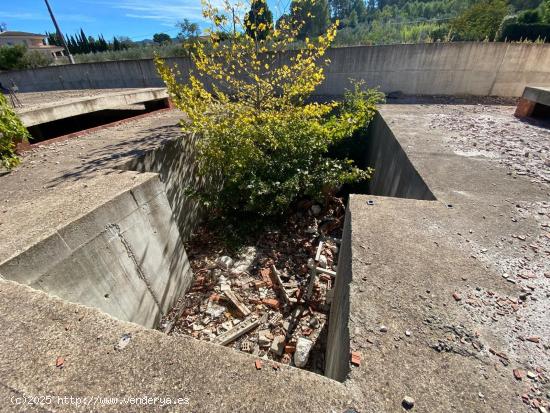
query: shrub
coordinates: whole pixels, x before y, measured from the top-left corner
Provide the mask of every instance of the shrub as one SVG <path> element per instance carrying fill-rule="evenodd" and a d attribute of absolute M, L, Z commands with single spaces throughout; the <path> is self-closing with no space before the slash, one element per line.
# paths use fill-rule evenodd
<path fill-rule="evenodd" d="M 364 91 L 357 84 L 342 103 L 331 102 L 323 104 L 306 101 L 308 97 L 323 80 L 323 55 L 334 38 L 338 21 L 325 34 L 314 40 L 305 38 L 305 48 L 279 55 L 295 40 L 304 21 L 282 22 L 277 29 L 268 29 L 264 23 L 249 28 L 249 34 L 244 30 L 237 31 L 226 41 L 220 42 L 217 32 L 231 33 L 233 21 L 229 24 L 223 16 L 232 14 L 230 9 L 225 13 L 207 4 L 203 14 L 214 22 L 217 30 L 210 33 L 208 42 L 197 43 L 191 54 L 196 71 L 191 73 L 187 84 L 179 84 L 176 79 L 180 76 L 177 68 L 168 68 L 160 58 L 156 58 L 157 67 L 176 106 L 188 115 L 184 128 L 198 134 L 196 150 L 199 170 L 202 175 L 213 180 L 213 184 L 192 193 L 223 216 L 246 212 L 264 216 L 283 215 L 292 203 L 305 195 L 318 198 L 332 194 L 341 184 L 369 178 L 371 170 L 360 170 L 349 159 L 333 159 L 328 156 L 330 146 L 350 136 L 357 130 L 366 126 L 375 114 L 375 104 L 382 98 L 378 92 L 370 90 Z M 243 27 L 243 23 L 237 16 L 234 23 Z M 253 35 L 256 29 L 260 36 Z"/>
<path fill-rule="evenodd" d="M 451 27 L 459 40 L 471 40 L 473 41 L 494 40 L 496 34 L 503 19 L 508 13 L 508 6 L 505 0 L 484 0 L 476 3 L 466 10 L 459 16 L 451 22 Z"/>
<path fill-rule="evenodd" d="M 530 24 L 537 23 L 541 21 L 541 17 L 542 17 L 540 13 L 537 9 L 533 9 L 529 10 L 525 10 L 518 14 L 518 21 L 519 23 Z"/>
<path fill-rule="evenodd" d="M 504 27 L 500 36 L 500 41 L 516 41 L 529 40 L 533 41 L 542 40 L 546 42 L 550 42 L 550 24 L 529 24 L 513 23 L 515 24 L 510 24 Z"/>
<path fill-rule="evenodd" d="M 30 137 L 28 132 L 8 103 L 6 97 L 0 93 L 0 165 L 7 169 L 11 169 L 19 164 L 19 159 L 15 152 L 17 142 L 28 139 Z"/>
<path fill-rule="evenodd" d="M 28 50 L 24 55 L 21 61 L 21 63 L 24 68 L 30 68 L 34 69 L 35 68 L 48 66 L 52 64 L 54 59 L 52 57 L 40 52 L 36 50 Z"/>
<path fill-rule="evenodd" d="M 22 45 L 17 45 L 13 46 L 0 46 L 0 70 L 5 70 L 24 69 L 23 58 L 26 51 L 26 47 Z"/>

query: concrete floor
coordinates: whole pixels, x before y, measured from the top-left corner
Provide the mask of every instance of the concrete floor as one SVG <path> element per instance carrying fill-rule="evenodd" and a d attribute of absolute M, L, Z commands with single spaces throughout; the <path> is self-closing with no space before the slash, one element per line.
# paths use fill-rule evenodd
<path fill-rule="evenodd" d="M 546 126 L 521 122 L 513 118 L 514 106 L 452 105 L 384 105 L 380 111 L 438 201 L 420 201 L 355 195 L 351 198 L 353 270 L 349 327 L 352 349 L 362 353 L 362 366 L 354 367 L 344 385 L 291 367 L 254 369 L 254 357 L 184 337 L 175 338 L 110 318 L 99 311 L 68 303 L 8 281 L 0 281 L 0 324 L 3 332 L 0 348 L 6 356 L 0 370 L 0 393 L 5 400 L 14 395 L 164 395 L 189 397 L 191 405 L 171 411 L 342 411 L 349 406 L 360 412 L 399 412 L 405 395 L 415 398 L 414 412 L 508 412 L 535 411 L 522 402 L 522 394 L 547 398 L 550 328 L 549 227 L 550 190 L 544 171 L 536 170 L 548 166 L 549 136 Z M 40 147 L 25 155 L 21 168 L 0 179 L 0 260 L 13 255 L 58 225 L 102 203 L 138 175 L 110 169 L 119 162 L 178 134 L 178 112 L 166 112 L 58 144 Z M 517 148 L 505 147 L 509 133 L 538 142 L 534 157 L 525 156 L 518 139 Z M 132 333 L 130 344 L 123 350 L 113 350 L 123 333 Z M 535 372 L 535 378 L 514 379 L 513 368 Z M 90 409 L 55 405 L 42 410 L 76 411 Z M 136 411 L 135 406 L 116 407 L 104 411 Z M 63 369 L 54 367 L 58 355 L 66 358 Z M 507 356 L 506 367 L 494 352 Z M 366 206 L 366 199 L 375 199 L 375 206 Z M 539 336 L 538 343 L 525 339 Z"/>
<path fill-rule="evenodd" d="M 77 138 L 38 147 L 23 154 L 22 165 L 9 174 L 0 177 L 0 232 L 2 241 L 0 243 L 0 262 L 21 252 L 37 241 L 51 234 L 55 229 L 96 208 L 137 182 L 141 180 L 140 174 L 130 171 L 122 171 L 113 169 L 118 165 L 182 134 L 178 125 L 181 114 L 177 110 L 152 114 L 137 120 L 109 127 Z"/>

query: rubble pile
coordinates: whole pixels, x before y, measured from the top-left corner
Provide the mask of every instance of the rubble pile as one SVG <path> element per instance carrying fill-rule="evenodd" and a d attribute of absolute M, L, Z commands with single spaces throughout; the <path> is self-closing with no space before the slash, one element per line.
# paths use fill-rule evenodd
<path fill-rule="evenodd" d="M 341 229 L 343 224 L 345 209 L 342 200 L 335 198 L 324 208 L 311 202 L 302 202 L 297 212 L 278 228 L 267 229 L 254 239 L 255 245 L 242 248 L 234 257 L 227 254 L 218 234 L 214 234 L 203 226 L 194 237 L 187 249 L 195 279 L 191 288 L 162 322 L 161 329 L 175 335 L 184 334 L 249 353 L 267 359 L 322 373 L 324 369 L 324 351 L 330 306 L 337 269 Z"/>
<path fill-rule="evenodd" d="M 449 131 L 449 136 L 445 137 L 456 152 L 466 156 L 482 156 L 493 159 L 509 169 L 509 175 L 515 176 L 528 176 L 533 182 L 550 183 L 550 133 L 548 129 L 548 122 L 538 122 L 533 120 L 528 123 L 512 116 L 514 108 L 494 106 L 478 105 L 466 109 L 459 106 L 452 109 L 445 113 L 435 114 L 430 121 L 430 128 L 442 128 Z"/>

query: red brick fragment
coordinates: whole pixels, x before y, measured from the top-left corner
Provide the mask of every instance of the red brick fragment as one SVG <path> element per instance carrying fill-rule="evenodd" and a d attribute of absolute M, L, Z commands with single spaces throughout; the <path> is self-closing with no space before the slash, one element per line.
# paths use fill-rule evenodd
<path fill-rule="evenodd" d="M 296 350 L 296 346 L 291 344 L 287 344 L 286 346 L 285 344 L 284 352 L 287 354 L 291 354 L 295 352 Z"/>
<path fill-rule="evenodd" d="M 459 301 L 463 298 L 461 296 L 458 292 L 454 292 L 453 295 L 453 299 L 454 297 L 455 301 Z"/>
<path fill-rule="evenodd" d="M 260 270 L 260 272 L 262 279 L 268 288 L 271 288 L 273 284 L 271 278 L 271 269 L 269 268 L 264 268 Z"/>
<path fill-rule="evenodd" d="M 280 304 L 278 300 L 274 299 L 263 299 L 262 302 L 265 305 L 277 310 L 280 308 Z"/>
<path fill-rule="evenodd" d="M 263 362 L 259 359 L 258 358 L 255 362 L 255 366 L 257 370 L 261 370 L 263 365 Z"/>
<path fill-rule="evenodd" d="M 61 368 L 63 367 L 64 363 L 64 358 L 62 356 L 58 356 L 56 359 L 56 367 Z"/>
<path fill-rule="evenodd" d="M 513 372 L 514 376 L 517 380 L 521 380 L 526 376 L 526 372 L 524 370 L 518 369 L 514 369 Z"/>
<path fill-rule="evenodd" d="M 356 351 L 352 352 L 351 353 L 351 363 L 356 366 L 360 366 L 361 360 L 361 354 L 358 352 L 354 352 Z"/>

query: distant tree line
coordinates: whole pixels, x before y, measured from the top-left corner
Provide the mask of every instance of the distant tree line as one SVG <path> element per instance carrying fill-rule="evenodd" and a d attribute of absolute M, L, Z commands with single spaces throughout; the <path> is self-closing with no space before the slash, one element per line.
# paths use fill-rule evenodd
<path fill-rule="evenodd" d="M 70 36 L 66 35 L 65 39 L 70 52 L 73 54 L 85 54 L 109 51 L 115 51 L 126 50 L 131 47 L 133 42 L 128 37 L 114 37 L 111 42 L 106 41 L 103 35 L 99 35 L 97 39 L 92 36 L 86 36 L 82 28 L 80 32 Z M 46 32 L 47 39 L 49 44 L 62 47 L 64 46 L 62 41 L 59 37 L 57 33 L 52 33 Z"/>

